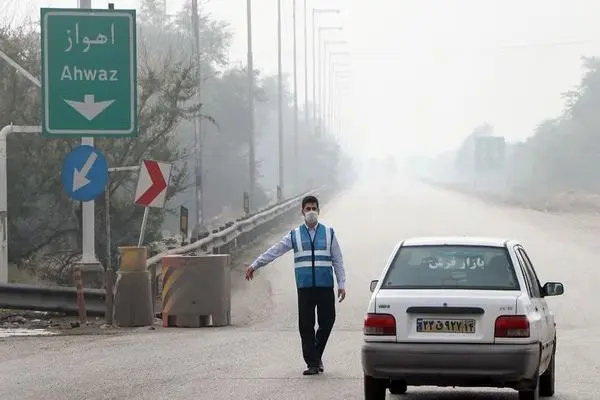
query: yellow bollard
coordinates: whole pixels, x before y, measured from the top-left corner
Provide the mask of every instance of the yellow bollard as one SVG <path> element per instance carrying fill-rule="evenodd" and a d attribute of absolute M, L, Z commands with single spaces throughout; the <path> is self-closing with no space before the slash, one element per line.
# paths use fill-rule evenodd
<path fill-rule="evenodd" d="M 119 247 L 120 257 L 120 265 L 115 286 L 114 311 L 114 321 L 115 325 L 125 327 L 150 326 L 154 323 L 151 277 L 146 268 L 147 252 L 146 247 L 123 246 L 125 247 Z"/>
<path fill-rule="evenodd" d="M 119 272 L 146 272 L 147 251 L 147 247 L 128 246 L 119 247 L 120 255 L 120 261 Z"/>

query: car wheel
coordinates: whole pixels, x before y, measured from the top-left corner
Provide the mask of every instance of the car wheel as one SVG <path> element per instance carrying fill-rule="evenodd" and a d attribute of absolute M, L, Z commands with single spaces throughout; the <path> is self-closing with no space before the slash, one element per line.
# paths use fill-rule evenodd
<path fill-rule="evenodd" d="M 536 371 L 536 376 L 538 376 L 538 377 L 535 383 L 535 387 L 533 388 L 529 388 L 525 390 L 519 390 L 519 400 L 539 400 L 540 398 L 540 381 L 539 376 L 537 372 Z"/>
<path fill-rule="evenodd" d="M 404 394 L 407 392 L 407 385 L 404 381 L 398 380 L 391 380 L 389 390 L 391 394 L 395 395 L 399 395 Z"/>
<path fill-rule="evenodd" d="M 545 397 L 550 397 L 554 395 L 555 391 L 555 353 L 553 353 L 551 360 L 547 369 L 540 378 L 540 389 L 539 387 L 540 396 Z"/>
<path fill-rule="evenodd" d="M 386 385 L 387 381 L 384 379 L 379 379 L 369 376 L 364 375 L 364 395 L 365 400 L 385 400 L 386 394 Z"/>

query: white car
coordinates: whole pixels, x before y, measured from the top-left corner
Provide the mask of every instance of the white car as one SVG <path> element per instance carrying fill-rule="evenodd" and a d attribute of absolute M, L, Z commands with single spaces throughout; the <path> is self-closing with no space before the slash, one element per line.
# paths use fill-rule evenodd
<path fill-rule="evenodd" d="M 396 246 L 379 279 L 371 282 L 372 293 L 364 323 L 364 341 L 362 349 L 362 363 L 364 374 L 365 400 L 384 400 L 388 388 L 392 394 L 404 394 L 408 385 L 514 388 L 518 391 L 520 400 L 535 400 L 553 395 L 555 390 L 556 326 L 554 316 L 544 297 L 562 295 L 565 289 L 561 283 L 551 282 L 541 285 L 528 255 L 519 241 L 490 238 L 450 237 L 446 238 L 416 238 L 403 241 Z"/>

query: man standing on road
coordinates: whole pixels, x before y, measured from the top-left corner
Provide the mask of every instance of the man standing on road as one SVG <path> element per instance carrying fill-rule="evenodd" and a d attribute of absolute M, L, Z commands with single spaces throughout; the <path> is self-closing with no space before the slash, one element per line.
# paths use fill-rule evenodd
<path fill-rule="evenodd" d="M 293 249 L 294 253 L 295 278 L 298 297 L 298 306 L 299 328 L 301 339 L 303 356 L 308 368 L 302 374 L 307 375 L 316 375 L 324 371 L 322 356 L 335 321 L 336 314 L 335 307 L 334 278 L 334 270 L 338 286 L 337 297 L 341 303 L 345 298 L 345 273 L 341 251 L 333 229 L 318 222 L 319 206 L 318 198 L 312 196 L 307 196 L 302 199 L 302 213 L 306 222 L 285 235 L 283 239 L 257 258 L 252 264 L 246 266 L 246 280 L 252 280 L 254 271 L 268 264 Z M 318 329 L 315 335 L 315 307 L 317 311 Z"/>

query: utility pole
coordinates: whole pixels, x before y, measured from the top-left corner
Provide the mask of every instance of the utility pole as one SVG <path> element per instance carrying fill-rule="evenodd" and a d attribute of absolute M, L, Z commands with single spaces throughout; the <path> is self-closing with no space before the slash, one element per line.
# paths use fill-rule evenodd
<path fill-rule="evenodd" d="M 252 4 L 251 0 L 247 0 L 247 74 L 248 96 L 248 118 L 249 140 L 249 196 L 250 210 L 253 210 L 255 205 L 255 180 L 256 176 L 255 167 L 255 150 L 254 119 L 254 84 L 252 38 Z"/>
<path fill-rule="evenodd" d="M 296 13 L 297 9 L 296 4 L 296 0 L 293 0 L 293 74 L 294 96 L 294 157 L 293 170 L 294 182 L 293 186 L 297 192 L 299 181 L 298 183 L 299 165 L 299 142 L 298 133 L 299 128 L 298 126 L 299 122 L 298 109 L 298 96 L 297 73 L 297 40 Z"/>
<path fill-rule="evenodd" d="M 284 166 L 283 127 L 283 92 L 282 47 L 281 4 L 281 0 L 277 0 L 278 24 L 277 23 L 278 30 L 278 131 L 279 175 L 279 188 L 278 195 L 279 193 L 278 201 L 282 201 L 284 190 Z"/>
<path fill-rule="evenodd" d="M 202 118 L 199 114 L 194 121 L 194 155 L 195 187 L 196 222 L 192 236 L 199 240 L 204 236 L 207 231 L 203 223 L 204 217 L 203 185 L 202 150 Z M 200 46 L 199 27 L 198 0 L 192 0 L 192 26 L 195 42 L 194 50 L 196 69 L 197 67 L 198 91 L 197 96 L 199 105 L 202 105 L 201 94 L 202 76 Z"/>

